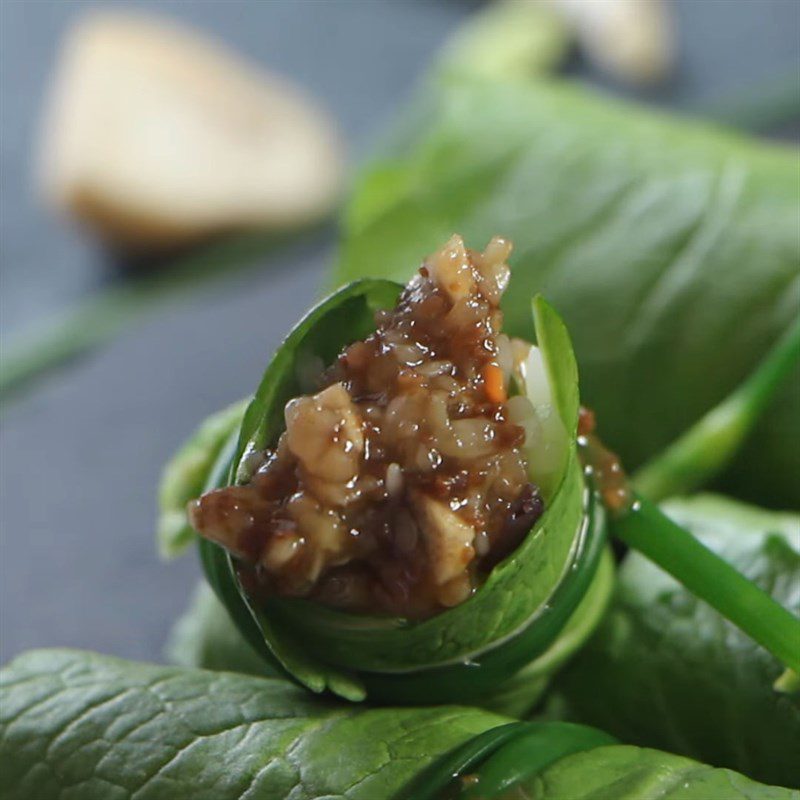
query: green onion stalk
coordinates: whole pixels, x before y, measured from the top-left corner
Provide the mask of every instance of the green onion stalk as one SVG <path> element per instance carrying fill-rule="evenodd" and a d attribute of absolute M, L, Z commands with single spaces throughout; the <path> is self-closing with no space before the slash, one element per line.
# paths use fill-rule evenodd
<path fill-rule="evenodd" d="M 612 490 L 607 499 L 610 532 L 627 545 L 641 552 L 774 655 L 787 669 L 774 685 L 777 690 L 795 691 L 800 671 L 800 621 L 762 590 L 702 544 L 690 533 L 669 519 L 653 502 L 672 495 L 686 493 L 701 486 L 728 465 L 773 398 L 800 360 L 800 324 L 799 320 L 793 324 L 746 380 L 727 398 L 703 417 L 663 453 L 636 473 L 630 486 L 622 478 L 621 467 L 595 444 L 594 459 L 603 462 L 600 471 L 612 464 Z"/>
<path fill-rule="evenodd" d="M 704 485 L 723 470 L 731 461 L 766 409 L 778 390 L 786 381 L 800 360 L 800 320 L 797 320 L 784 334 L 745 381 L 721 403 L 713 408 L 662 453 L 634 474 L 633 483 L 637 490 L 652 501 L 657 502 L 669 496 L 688 493 Z"/>
<path fill-rule="evenodd" d="M 609 515 L 610 532 L 630 547 L 639 551 L 671 575 L 772 654 L 795 675 L 800 674 L 800 621 L 759 587 L 697 540 L 692 534 L 672 521 L 652 503 L 635 493 L 629 505 Z M 792 681 L 787 673 L 779 679 L 778 688 L 790 686 Z"/>

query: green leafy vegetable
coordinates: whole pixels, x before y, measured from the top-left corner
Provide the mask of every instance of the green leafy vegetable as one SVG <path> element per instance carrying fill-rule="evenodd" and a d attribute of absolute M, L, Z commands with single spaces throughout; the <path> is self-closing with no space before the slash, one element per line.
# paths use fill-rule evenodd
<path fill-rule="evenodd" d="M 579 398 L 578 372 L 569 334 L 560 316 L 544 299 L 540 294 L 533 298 L 532 309 L 539 351 L 542 356 L 546 380 L 542 382 L 547 388 L 548 397 L 541 397 L 542 387 L 526 380 L 527 395 L 536 409 L 543 399 L 546 408 L 541 409 L 542 433 L 537 449 L 530 462 L 530 473 L 533 481 L 540 488 L 547 503 L 558 487 L 566 470 L 576 437 L 580 403 Z M 547 407 L 553 407 L 558 414 L 553 415 Z"/>
<path fill-rule="evenodd" d="M 440 758 L 428 768 L 419 773 L 401 793 L 399 800 L 440 800 L 444 797 L 465 800 L 488 800 L 507 796 L 505 791 L 542 771 L 551 764 L 573 753 L 614 743 L 614 739 L 603 732 L 584 726 L 567 723 L 518 723 L 507 724 L 488 730 Z"/>
<path fill-rule="evenodd" d="M 170 662 L 181 666 L 202 668 L 220 671 L 231 671 L 263 676 L 270 674 L 269 666 L 256 650 L 247 643 L 231 620 L 228 613 L 205 581 L 196 587 L 188 607 L 174 625 L 165 648 L 165 655 Z"/>
<path fill-rule="evenodd" d="M 533 302 L 533 317 L 537 341 L 540 348 L 547 356 L 545 364 L 555 400 L 555 404 L 570 440 L 574 440 L 576 436 L 580 404 L 578 374 L 578 370 L 568 330 L 558 313 L 541 295 L 535 295 Z"/>
<path fill-rule="evenodd" d="M 14 661 L 2 674 L 0 761 L 4 800 L 23 800 L 70 797 L 86 800 L 180 800 L 307 799 L 339 796 L 369 800 L 389 798 L 436 757 L 507 720 L 484 711 L 460 708 L 354 710 L 321 702 L 280 680 L 138 664 L 88 653 L 54 650 L 32 652 Z"/>
<path fill-rule="evenodd" d="M 593 581 L 574 613 L 551 646 L 541 655 L 496 689 L 473 699 L 473 703 L 494 712 L 517 718 L 526 716 L 543 694 L 552 677 L 579 649 L 597 626 L 608 606 L 614 583 L 614 568 L 610 552 L 605 551 Z M 196 588 L 189 606 L 173 627 L 166 649 L 167 659 L 178 665 L 217 670 L 226 670 L 258 675 L 270 674 L 268 665 L 240 634 L 224 607 L 205 583 Z"/>
<path fill-rule="evenodd" d="M 444 789 L 454 789 L 453 784 L 463 776 L 469 775 L 486 759 L 522 734 L 527 726 L 522 722 L 510 722 L 487 730 L 437 759 L 427 768 L 422 770 L 401 792 L 399 800 L 439 800 Z M 455 791 L 446 794 L 457 794 L 457 786 Z"/>
<path fill-rule="evenodd" d="M 638 744 L 666 749 L 747 773 L 758 779 L 785 785 L 800 785 L 800 768 L 796 757 L 800 747 L 800 695 L 778 694 L 771 686 L 781 672 L 781 664 L 642 556 L 631 552 L 622 567 L 612 609 L 596 635 L 558 681 L 558 697 L 551 702 L 551 713 L 605 728 L 622 739 Z M 800 613 L 800 517 L 793 514 L 778 514 L 711 495 L 669 502 L 663 507 L 673 518 L 794 613 Z"/>
<path fill-rule="evenodd" d="M 250 401 L 237 402 L 207 418 L 169 461 L 162 473 L 159 488 L 159 515 L 157 529 L 157 541 L 160 554 L 165 558 L 170 558 L 182 553 L 195 537 L 186 517 L 186 504 L 204 490 L 213 467 L 231 436 L 239 429 L 244 411 Z"/>
<path fill-rule="evenodd" d="M 607 610 L 615 582 L 615 570 L 610 549 L 605 549 L 593 581 L 577 608 L 556 639 L 544 653 L 523 668 L 512 677 L 487 694 L 474 698 L 472 704 L 516 718 L 523 718 L 528 716 L 545 692 L 553 676 L 579 651 L 597 627 Z"/>
<path fill-rule="evenodd" d="M 591 728 L 567 723 L 534 723 L 488 758 L 479 768 L 476 775 L 478 779 L 476 783 L 466 788 L 461 794 L 465 800 L 499 797 L 518 784 L 526 783 L 555 763 L 572 754 L 616 743 L 612 736 Z"/>
<path fill-rule="evenodd" d="M 681 757 L 633 747 L 608 745 L 610 736 L 579 726 L 520 723 L 481 710 L 458 707 L 370 709 L 337 705 L 313 698 L 282 681 L 226 673 L 139 664 L 80 651 L 46 650 L 23 654 L 0 672 L 0 764 L 4 799 L 57 798 L 88 800 L 242 800 L 249 798 L 304 800 L 366 800 L 434 797 L 454 773 L 468 779 L 452 788 L 465 798 L 474 796 L 472 774 L 483 784 L 488 798 L 526 797 L 541 800 L 590 800 L 607 797 L 617 800 L 651 800 L 655 789 L 663 800 L 797 800 L 795 791 L 760 785 L 731 771 L 713 769 Z"/>
<path fill-rule="evenodd" d="M 518 794 L 505 794 L 504 800 L 611 800 L 711 800 L 798 800 L 800 793 L 790 789 L 759 784 L 735 772 L 723 769 L 716 769 L 682 757 L 657 751 L 629 746 L 598 747 L 561 759 L 542 774 L 533 778 L 521 787 Z"/>
<path fill-rule="evenodd" d="M 539 290 L 562 312 L 576 345 L 584 400 L 596 410 L 603 436 L 632 470 L 654 456 L 739 385 L 794 320 L 800 299 L 799 160 L 792 149 L 761 144 L 697 123 L 669 119 L 600 98 L 568 86 L 461 79 L 436 82 L 412 112 L 415 124 L 387 157 L 370 167 L 359 182 L 347 212 L 342 256 L 334 280 L 341 283 L 369 273 L 405 280 L 413 263 L 456 230 L 477 247 L 498 232 L 515 242 L 511 285 L 505 296 L 506 326 L 510 332 L 530 339 L 529 297 Z M 800 470 L 800 414 L 800 380 L 794 378 L 770 407 L 725 478 L 725 484 L 745 495 L 778 504 L 796 504 Z"/>
<path fill-rule="evenodd" d="M 601 556 L 604 518 L 594 496 L 585 489 L 572 434 L 564 444 L 566 458 L 547 495 L 547 510 L 514 553 L 493 569 L 482 588 L 467 601 L 423 622 L 352 615 L 300 600 L 273 597 L 268 605 L 255 605 L 241 588 L 231 557 L 217 545 L 202 540 L 201 553 L 209 580 L 247 641 L 277 669 L 317 693 L 326 689 L 348 699 L 388 699 L 395 702 L 452 701 L 487 693 L 551 647 L 588 590 Z M 301 379 L 307 363 L 329 364 L 342 347 L 373 330 L 373 311 L 378 307 L 393 307 L 400 287 L 390 282 L 365 280 L 345 287 L 316 307 L 298 324 L 275 355 L 243 420 L 236 454 L 231 464 L 230 479 L 240 483 L 249 479 L 247 455 L 274 444 L 282 429 L 285 402 L 304 391 Z M 577 375 L 568 334 L 557 313 L 540 298 L 534 303 L 540 349 L 551 383 L 555 406 L 567 431 L 575 432 L 578 410 Z"/>

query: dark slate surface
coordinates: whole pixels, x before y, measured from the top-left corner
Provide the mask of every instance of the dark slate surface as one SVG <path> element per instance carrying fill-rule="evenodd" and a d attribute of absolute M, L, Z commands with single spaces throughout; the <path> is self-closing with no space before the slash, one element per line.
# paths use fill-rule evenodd
<path fill-rule="evenodd" d="M 160 468 L 175 447 L 207 413 L 251 391 L 271 350 L 313 297 L 335 252 L 335 233 L 329 229 L 265 258 L 262 269 L 218 287 L 192 293 L 159 310 L 91 357 L 50 377 L 2 416 L 0 434 L 0 661 L 28 647 L 54 645 L 85 647 L 134 658 L 158 659 L 165 635 L 199 572 L 193 556 L 165 566 L 155 558 L 152 536 L 156 485 Z M 444 35 L 473 5 L 452 0 L 263 2 L 159 3 L 159 8 L 217 34 L 250 56 L 300 81 L 335 111 L 354 160 L 363 154 L 415 81 Z M 109 260 L 77 232 L 57 223 L 37 206 L 31 186 L 31 152 L 42 93 L 62 30 L 88 4 L 63 0 L 32 2 L 0 2 L 0 282 L 0 330 L 5 336 L 63 309 L 113 276 Z M 797 69 L 798 4 L 793 0 L 683 0 L 677 7 L 681 32 L 681 67 L 674 83 L 656 97 L 659 102 L 698 109 L 732 91 Z"/>

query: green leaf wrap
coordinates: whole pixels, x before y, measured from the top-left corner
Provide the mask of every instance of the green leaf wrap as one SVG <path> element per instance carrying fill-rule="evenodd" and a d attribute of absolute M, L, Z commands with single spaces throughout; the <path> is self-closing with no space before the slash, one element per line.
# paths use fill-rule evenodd
<path fill-rule="evenodd" d="M 659 452 L 738 386 L 795 318 L 800 300 L 800 162 L 794 149 L 758 143 L 711 126 L 666 118 L 562 84 L 466 80 L 435 81 L 410 111 L 416 124 L 405 126 L 391 153 L 367 168 L 351 197 L 335 284 L 374 274 L 405 281 L 418 258 L 456 231 L 476 248 L 498 233 L 514 241 L 511 283 L 504 300 L 507 332 L 530 338 L 529 300 L 534 291 L 542 291 L 564 316 L 578 352 L 583 400 L 596 411 L 603 437 L 631 470 Z M 770 407 L 727 474 L 725 485 L 739 494 L 772 504 L 797 507 L 800 478 L 800 382 L 797 371 Z"/>
<path fill-rule="evenodd" d="M 456 707 L 370 709 L 330 703 L 311 696 L 282 681 L 234 674 L 141 664 L 74 650 L 41 650 L 25 654 L 0 671 L 0 768 L 3 800 L 332 800 L 404 800 L 437 797 L 453 775 L 477 774 L 486 787 L 504 791 L 517 779 L 534 800 L 650 800 L 656 795 L 663 800 L 797 800 L 797 792 L 758 784 L 736 773 L 708 767 L 678 756 L 626 746 L 601 746 L 611 738 L 595 730 L 557 724 L 513 723 L 507 718 L 476 709 Z"/>
<path fill-rule="evenodd" d="M 347 614 L 306 601 L 275 598 L 258 607 L 241 588 L 232 558 L 218 546 L 204 540 L 200 544 L 202 560 L 211 584 L 249 644 L 277 670 L 316 692 L 327 690 L 351 700 L 370 699 L 408 703 L 456 701 L 487 694 L 553 646 L 589 589 L 603 551 L 604 513 L 593 494 L 586 489 L 573 442 L 578 410 L 577 373 L 568 334 L 558 314 L 540 297 L 534 304 L 539 343 L 547 367 L 557 410 L 569 434 L 563 473 L 546 504 L 546 510 L 517 550 L 492 570 L 484 585 L 466 602 L 421 622 Z M 362 281 L 343 288 L 312 310 L 294 329 L 274 357 L 244 417 L 235 456 L 229 471 L 229 481 L 247 481 L 246 454 L 274 444 L 283 428 L 283 407 L 289 399 L 303 392 L 299 366 L 311 359 L 329 364 L 342 347 L 374 330 L 373 313 L 377 307 L 393 307 L 401 287 L 386 281 Z M 611 585 L 606 576 L 597 600 L 601 607 Z M 597 621 L 599 616 L 584 614 L 582 618 Z M 589 634 L 585 625 L 572 628 Z"/>
<path fill-rule="evenodd" d="M 594 630 L 607 609 L 614 583 L 614 567 L 610 551 L 606 548 L 591 585 L 575 611 L 546 651 L 498 687 L 472 698 L 472 704 L 515 718 L 525 718 L 540 699 L 556 671 L 577 652 Z M 269 667 L 255 649 L 246 641 L 208 585 L 204 583 L 198 586 L 188 607 L 174 626 L 165 649 L 166 658 L 174 664 L 207 669 L 235 671 L 256 675 L 270 674 Z"/>
<path fill-rule="evenodd" d="M 157 528 L 157 542 L 160 555 L 164 558 L 172 558 L 182 553 L 194 539 L 195 535 L 186 517 L 186 504 L 199 495 L 206 486 L 214 465 L 234 431 L 238 431 L 245 409 L 249 402 L 244 400 L 233 404 L 209 417 L 198 427 L 164 467 L 159 484 L 159 512 Z"/>

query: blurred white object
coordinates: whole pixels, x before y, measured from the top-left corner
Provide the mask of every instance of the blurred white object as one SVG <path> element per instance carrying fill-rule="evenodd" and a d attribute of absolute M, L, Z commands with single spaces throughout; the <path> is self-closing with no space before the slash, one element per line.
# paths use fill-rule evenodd
<path fill-rule="evenodd" d="M 294 227 L 324 215 L 336 201 L 342 178 L 342 153 L 330 119 L 294 86 L 245 62 L 212 41 L 157 17 L 131 13 L 103 12 L 84 18 L 67 36 L 45 120 L 40 167 L 43 191 L 55 204 L 94 226 L 101 234 L 125 245 L 144 248 L 170 246 L 226 229 Z"/>
<path fill-rule="evenodd" d="M 675 28 L 666 0 L 538 0 L 560 13 L 571 24 L 585 55 L 601 69 L 630 84 L 650 84 L 659 82 L 669 75 L 675 64 Z"/>
<path fill-rule="evenodd" d="M 572 35 L 566 19 L 553 8 L 540 3 L 516 0 L 496 0 L 466 18 L 444 44 L 439 60 L 440 68 L 446 73 L 474 75 L 486 78 L 515 78 L 528 79 L 554 71 L 564 59 L 571 45 Z"/>

